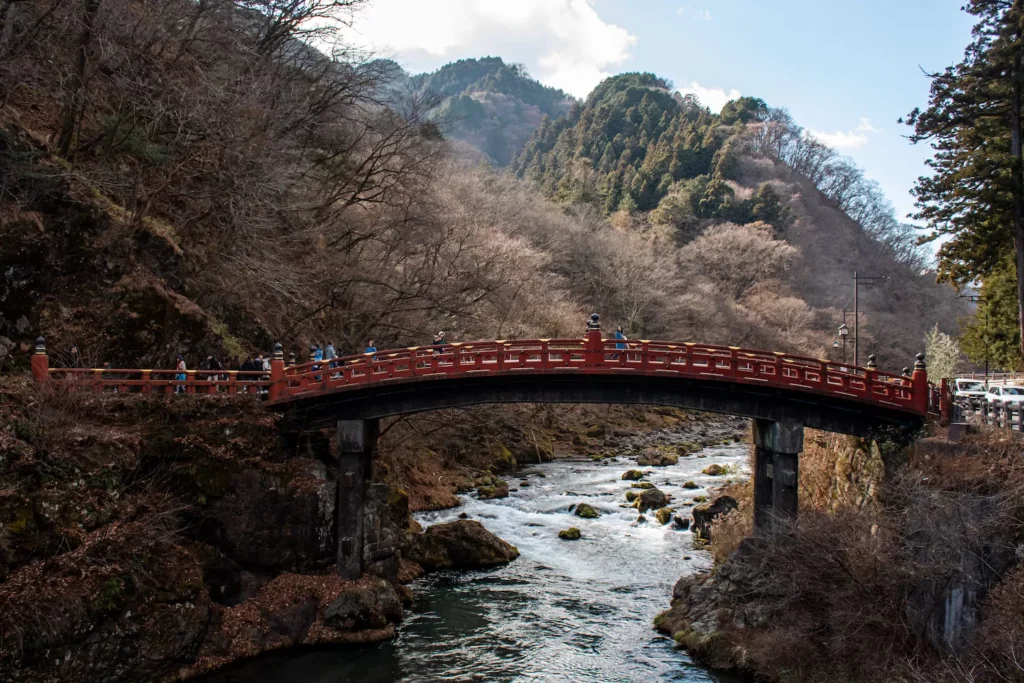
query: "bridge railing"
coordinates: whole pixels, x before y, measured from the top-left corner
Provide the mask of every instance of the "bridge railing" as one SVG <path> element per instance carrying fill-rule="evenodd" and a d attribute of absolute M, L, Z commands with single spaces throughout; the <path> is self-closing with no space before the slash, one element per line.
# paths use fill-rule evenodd
<path fill-rule="evenodd" d="M 184 373 L 170 370 L 92 368 L 48 368 L 49 378 L 74 383 L 85 390 L 101 393 L 114 393 L 171 394 L 177 392 L 193 394 L 266 394 L 271 384 L 269 373 L 244 371 L 215 371 L 189 370 Z M 178 374 L 186 374 L 186 380 L 177 379 Z"/>
<path fill-rule="evenodd" d="M 623 341 L 612 339 L 557 339 L 454 343 L 444 345 L 382 351 L 285 367 L 278 400 L 373 383 L 451 375 L 471 376 L 488 373 L 516 374 L 520 372 L 613 374 L 622 372 L 721 380 L 790 388 L 899 407 L 923 414 L 933 403 L 932 391 L 926 388 L 920 396 L 915 390 L 914 378 L 841 363 L 774 352 L 691 343 L 652 341 Z"/>
<path fill-rule="evenodd" d="M 69 380 L 95 392 L 222 394 L 257 393 L 280 402 L 371 384 L 448 376 L 471 377 L 488 374 L 550 373 L 627 374 L 720 380 L 746 384 L 786 388 L 883 405 L 923 415 L 938 410 L 938 392 L 929 385 L 921 356 L 913 374 L 899 375 L 830 361 L 782 353 L 695 343 L 603 339 L 593 331 L 584 339 L 505 340 L 470 342 L 380 351 L 286 366 L 278 344 L 269 373 L 257 372 L 188 370 L 184 380 L 177 380 L 177 370 L 117 369 L 75 369 L 49 368 L 43 340 L 39 340 L 32 370 L 37 379 Z"/>

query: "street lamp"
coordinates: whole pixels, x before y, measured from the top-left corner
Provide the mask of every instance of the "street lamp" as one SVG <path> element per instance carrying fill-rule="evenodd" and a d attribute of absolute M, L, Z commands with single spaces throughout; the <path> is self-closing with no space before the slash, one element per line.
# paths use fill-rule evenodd
<path fill-rule="evenodd" d="M 842 339 L 843 353 L 843 363 L 845 364 L 847 361 L 846 348 L 847 338 L 850 334 L 850 330 L 844 321 L 838 328 L 838 336 Z M 834 342 L 834 347 L 838 348 L 838 341 Z"/>

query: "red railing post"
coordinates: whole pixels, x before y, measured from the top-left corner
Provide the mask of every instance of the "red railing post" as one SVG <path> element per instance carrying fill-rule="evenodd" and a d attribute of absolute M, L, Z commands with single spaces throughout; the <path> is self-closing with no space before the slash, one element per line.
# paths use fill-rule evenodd
<path fill-rule="evenodd" d="M 913 394 L 913 403 L 916 410 L 922 415 L 926 415 L 928 411 L 929 389 L 924 353 L 919 353 L 916 358 L 914 369 L 912 376 Z"/>
<path fill-rule="evenodd" d="M 141 371 L 141 377 L 142 383 L 140 387 L 140 392 L 144 394 L 149 394 L 151 391 L 151 370 L 145 369 Z"/>
<path fill-rule="evenodd" d="M 49 361 L 45 344 L 45 339 L 41 336 L 36 339 L 33 354 L 31 360 L 31 371 L 36 382 L 45 382 L 49 380 Z"/>
<path fill-rule="evenodd" d="M 940 423 L 941 426 L 949 426 L 952 416 L 952 397 L 948 379 L 944 378 L 941 381 L 939 401 Z"/>
<path fill-rule="evenodd" d="M 585 365 L 590 366 L 598 366 L 603 364 L 603 344 L 600 323 L 598 313 L 593 313 L 587 323 L 585 342 Z"/>
<path fill-rule="evenodd" d="M 269 400 L 274 400 L 279 397 L 281 393 L 284 376 L 285 365 L 282 345 L 279 343 L 275 343 L 273 349 L 273 353 L 270 365 L 271 366 L 270 379 L 271 384 L 268 389 Z"/>

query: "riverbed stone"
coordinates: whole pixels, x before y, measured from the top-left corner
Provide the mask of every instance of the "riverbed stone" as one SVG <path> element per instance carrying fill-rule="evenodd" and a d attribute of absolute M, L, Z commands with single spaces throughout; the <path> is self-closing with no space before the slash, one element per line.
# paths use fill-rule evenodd
<path fill-rule="evenodd" d="M 625 493 L 625 498 L 627 502 L 631 503 L 635 501 L 639 496 L 639 492 L 632 490 L 627 490 Z"/>
<path fill-rule="evenodd" d="M 642 512 L 649 510 L 656 510 L 666 506 L 668 503 L 668 498 L 665 493 L 656 488 L 646 490 L 640 495 L 638 509 Z"/>
<path fill-rule="evenodd" d="M 739 503 L 731 496 L 723 495 L 716 497 L 713 501 L 699 505 L 693 509 L 693 529 L 695 534 L 705 541 L 711 541 L 711 523 L 717 518 L 737 508 Z"/>
<path fill-rule="evenodd" d="M 635 489 L 651 489 L 655 488 L 655 484 L 648 482 L 641 482 L 637 483 L 634 483 L 630 486 Z"/>
<path fill-rule="evenodd" d="M 712 464 L 704 469 L 702 473 L 708 476 L 722 476 L 728 473 L 728 469 L 718 464 Z"/>
<path fill-rule="evenodd" d="M 643 472 L 635 469 L 631 469 L 622 474 L 621 479 L 626 480 L 636 481 L 643 478 Z"/>
<path fill-rule="evenodd" d="M 562 530 L 558 532 L 558 536 L 560 539 L 573 541 L 581 539 L 581 533 L 579 529 L 575 527 L 570 527 L 570 528 Z"/>
<path fill-rule="evenodd" d="M 679 455 L 661 452 L 657 449 L 652 448 L 646 450 L 643 454 L 637 457 L 636 461 L 638 465 L 645 466 L 665 467 L 678 464 Z"/>
<path fill-rule="evenodd" d="M 458 520 L 453 522 L 431 525 L 424 533 L 413 535 L 408 544 L 405 555 L 409 560 L 419 563 L 427 572 L 445 569 L 472 569 L 492 567 L 506 564 L 519 556 L 518 549 L 490 532 L 476 520 Z"/>
<path fill-rule="evenodd" d="M 692 481 L 686 481 L 682 486 L 682 488 L 692 490 L 700 488 L 696 483 Z"/>
<path fill-rule="evenodd" d="M 396 623 L 402 619 L 403 611 L 399 595 L 388 581 L 378 580 L 367 586 L 355 585 L 347 589 L 330 604 L 325 611 L 324 619 L 327 626 L 342 631 L 358 631 L 371 628 L 384 628 L 390 623 Z"/>
<path fill-rule="evenodd" d="M 664 525 L 671 521 L 673 514 L 672 510 L 668 508 L 661 508 L 656 511 L 655 516 L 659 524 Z"/>
<path fill-rule="evenodd" d="M 495 481 L 494 485 L 490 486 L 482 486 L 477 489 L 478 498 L 482 500 L 499 499 L 508 497 L 510 491 L 507 482 L 499 479 Z"/>
<path fill-rule="evenodd" d="M 574 513 L 576 516 L 587 519 L 599 518 L 600 514 L 597 510 L 590 505 L 585 503 L 580 503 L 575 507 Z"/>

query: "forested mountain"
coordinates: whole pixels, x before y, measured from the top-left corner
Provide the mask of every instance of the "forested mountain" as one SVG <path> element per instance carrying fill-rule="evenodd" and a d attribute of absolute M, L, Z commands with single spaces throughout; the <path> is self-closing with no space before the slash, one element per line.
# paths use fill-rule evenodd
<path fill-rule="evenodd" d="M 436 95 L 444 98 L 438 117 L 446 122 L 445 130 L 453 138 L 465 141 L 485 154 L 498 166 L 505 166 L 522 147 L 545 117 L 557 117 L 567 112 L 573 100 L 566 92 L 545 86 L 529 77 L 522 65 L 505 63 L 500 57 L 486 57 L 479 59 L 464 59 L 444 66 L 436 72 L 412 76 L 409 80 L 411 87 L 422 96 Z"/>
<path fill-rule="evenodd" d="M 626 318 L 636 333 L 650 334 L 660 326 L 694 325 L 702 318 L 700 338 L 727 337 L 740 344 L 773 343 L 747 327 L 751 319 L 778 331 L 788 344 L 809 349 L 815 328 L 824 338 L 843 321 L 842 308 L 853 308 L 851 277 L 856 270 L 885 274 L 887 292 L 865 293 L 864 345 L 887 358 L 911 357 L 927 329 L 937 322 L 951 332 L 961 311 L 951 290 L 935 285 L 912 227 L 900 223 L 882 192 L 850 161 L 805 133 L 784 110 L 774 109 L 758 98 L 744 97 L 729 103 L 715 115 L 693 97 L 674 94 L 668 82 L 652 74 L 633 73 L 610 77 L 560 119 L 546 119 L 513 163 L 512 170 L 559 204 L 592 207 L 655 244 L 667 237 L 679 247 L 677 265 L 646 286 L 673 293 L 645 312 L 633 309 Z M 713 300 L 716 312 L 700 314 L 678 302 L 694 299 L 697 290 L 706 305 Z"/>

